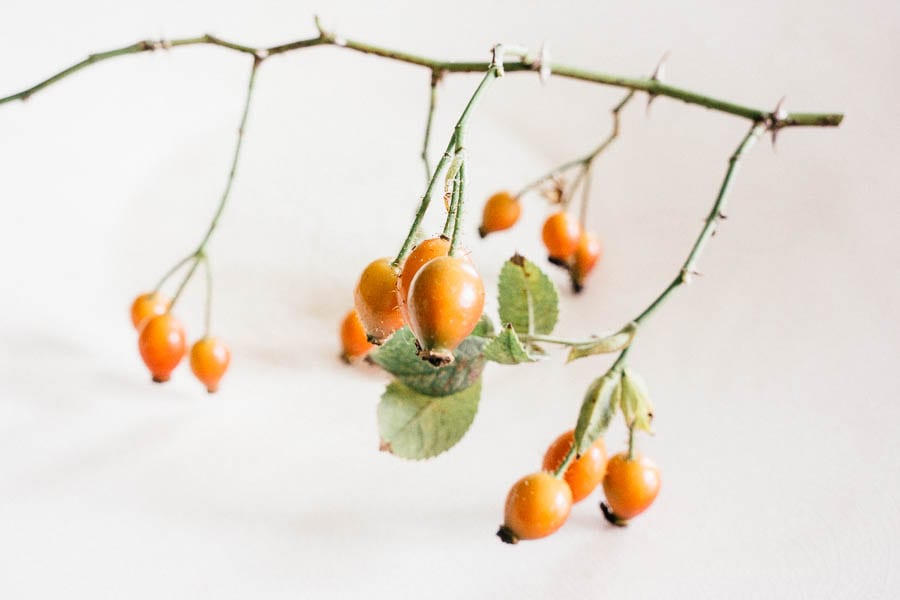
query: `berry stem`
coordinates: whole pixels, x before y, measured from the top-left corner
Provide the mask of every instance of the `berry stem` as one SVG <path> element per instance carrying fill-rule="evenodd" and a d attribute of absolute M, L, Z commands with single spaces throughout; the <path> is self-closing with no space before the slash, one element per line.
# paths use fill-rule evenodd
<path fill-rule="evenodd" d="M 159 291 L 169 278 L 170 278 L 183 266 L 196 257 L 196 252 L 191 253 L 179 261 L 166 272 L 159 281 L 154 288 L 154 293 Z"/>
<path fill-rule="evenodd" d="M 632 422 L 628 427 L 628 435 L 627 456 L 628 460 L 633 460 L 635 451 L 635 426 Z"/>
<path fill-rule="evenodd" d="M 460 186 L 459 175 L 457 171 L 457 175 L 451 179 L 451 194 L 449 207 L 442 234 L 443 237 L 449 240 L 452 238 L 456 221 L 455 216 L 458 209 L 458 203 L 460 191 Z"/>
<path fill-rule="evenodd" d="M 432 175 L 417 210 L 408 234 L 392 264 L 395 268 L 399 268 L 411 250 L 414 241 L 415 235 L 430 204 L 431 194 L 439 175 L 452 157 L 463 150 L 461 142 L 462 134 L 472 110 L 489 83 L 497 77 L 497 66 L 492 66 L 486 73 L 472 95 L 460 116 L 454 128 L 446 149 Z"/>
<path fill-rule="evenodd" d="M 626 105 L 631 101 L 635 94 L 635 90 L 630 90 L 610 111 L 612 115 L 612 129 L 606 138 L 593 150 L 585 156 L 568 161 L 554 168 L 537 179 L 530 182 L 519 191 L 516 196 L 519 197 L 541 185 L 548 180 L 562 174 L 575 167 L 582 167 L 564 199 L 566 204 L 575 191 L 582 179 L 590 175 L 590 168 L 594 160 L 601 154 L 619 137 L 621 120 L 619 115 Z"/>
<path fill-rule="evenodd" d="M 217 226 L 229 199 L 239 162 L 244 137 L 244 133 L 249 113 L 257 73 L 263 59 L 254 56 L 248 83 L 246 97 L 238 130 L 237 137 L 230 170 L 227 179 L 225 187 L 218 206 L 206 233 L 198 246 L 197 253 L 201 255 Z"/>
<path fill-rule="evenodd" d="M 449 253 L 450 256 L 455 256 L 458 249 L 460 240 L 462 235 L 462 229 L 461 225 L 463 210 L 465 187 L 465 178 L 466 166 L 464 161 L 460 167 L 458 184 L 456 187 L 456 199 L 454 205 L 453 215 L 454 223 Z"/>
<path fill-rule="evenodd" d="M 205 307 L 204 328 L 204 337 L 208 337 L 210 335 L 211 327 L 211 323 L 213 288 L 213 278 L 210 261 L 207 254 L 203 254 L 202 259 L 205 268 L 206 282 L 206 291 L 207 291 Z"/>
<path fill-rule="evenodd" d="M 428 156 L 434 113 L 436 108 L 437 94 L 437 86 L 442 77 L 442 71 L 434 68 L 431 73 L 430 88 L 430 98 L 422 149 L 421 156 L 424 165 L 426 186 L 430 180 L 432 171 L 429 157 Z"/>

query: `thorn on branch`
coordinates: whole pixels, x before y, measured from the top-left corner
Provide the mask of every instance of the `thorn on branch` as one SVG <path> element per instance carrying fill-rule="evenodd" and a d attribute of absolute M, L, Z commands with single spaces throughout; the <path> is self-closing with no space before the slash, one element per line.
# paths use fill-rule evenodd
<path fill-rule="evenodd" d="M 680 278 L 682 284 L 690 284 L 694 276 L 702 276 L 702 273 L 692 269 L 682 268 Z"/>
<path fill-rule="evenodd" d="M 650 78 L 651 81 L 658 82 L 662 82 L 665 75 L 665 66 L 671 52 L 666 51 L 660 59 L 655 68 Z M 646 109 L 646 113 L 649 114 L 650 108 L 653 101 L 658 95 L 657 93 L 650 91 L 648 93 L 648 97 Z"/>
<path fill-rule="evenodd" d="M 778 131 L 785 126 L 785 122 L 788 116 L 788 113 L 784 107 L 786 97 L 782 96 L 771 113 L 766 117 L 765 122 L 767 129 L 771 132 L 773 149 L 776 145 Z"/>
<path fill-rule="evenodd" d="M 541 83 L 545 85 L 549 79 L 552 72 L 551 61 L 550 56 L 549 43 L 545 41 L 541 46 L 539 55 L 531 64 L 531 69 L 538 72 Z"/>

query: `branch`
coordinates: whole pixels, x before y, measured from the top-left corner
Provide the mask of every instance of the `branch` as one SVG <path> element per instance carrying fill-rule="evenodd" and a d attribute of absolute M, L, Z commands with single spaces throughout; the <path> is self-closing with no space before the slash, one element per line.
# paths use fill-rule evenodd
<path fill-rule="evenodd" d="M 488 72 L 493 66 L 493 61 L 469 62 L 453 62 L 426 57 L 353 40 L 343 39 L 320 28 L 318 36 L 267 48 L 256 48 L 226 41 L 209 34 L 199 37 L 170 40 L 144 40 L 128 46 L 95 54 L 53 75 L 47 79 L 23 91 L 0 98 L 0 104 L 27 99 L 37 92 L 91 65 L 119 56 L 192 45 L 211 45 L 256 56 L 261 59 L 273 55 L 315 46 L 336 46 L 397 61 L 446 72 Z M 652 78 L 630 78 L 591 71 L 562 64 L 550 64 L 550 72 L 562 77 L 645 92 L 653 96 L 664 96 L 755 121 L 773 120 L 772 126 L 777 129 L 798 126 L 838 126 L 844 116 L 839 113 L 790 113 L 776 119 L 772 112 L 744 106 L 666 84 Z M 529 72 L 540 66 L 536 61 L 522 57 L 499 65 L 506 72 Z"/>

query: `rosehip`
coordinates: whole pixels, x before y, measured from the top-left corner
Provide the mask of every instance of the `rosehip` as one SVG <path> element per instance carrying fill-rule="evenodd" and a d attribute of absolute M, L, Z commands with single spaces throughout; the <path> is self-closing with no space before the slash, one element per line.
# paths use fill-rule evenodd
<path fill-rule="evenodd" d="M 180 321 L 170 314 L 166 313 L 152 318 L 146 321 L 141 329 L 138 342 L 140 353 L 155 382 L 167 382 L 171 373 L 180 362 L 186 351 L 185 333 Z"/>
<path fill-rule="evenodd" d="M 207 336 L 196 342 L 192 347 L 190 357 L 190 366 L 197 379 L 206 386 L 209 393 L 217 392 L 219 382 L 227 370 L 230 362 L 230 352 L 227 346 L 217 338 Z"/>
<path fill-rule="evenodd" d="M 505 230 L 514 226 L 518 220 L 521 214 L 521 205 L 518 199 L 506 191 L 501 191 L 491 196 L 487 201 L 484 207 L 482 221 L 478 231 L 482 238 L 490 233 Z"/>
<path fill-rule="evenodd" d="M 522 478 L 513 485 L 506 499 L 504 524 L 500 528 L 497 534 L 504 542 L 514 544 L 521 540 L 537 539 L 548 536 L 560 528 L 568 518 L 572 505 L 572 494 L 568 485 L 563 481 L 546 472 L 538 472 Z"/>
<path fill-rule="evenodd" d="M 403 320 L 399 305 L 397 289 L 398 277 L 388 258 L 380 258 L 367 265 L 361 276 L 355 291 L 355 308 L 371 343 L 381 344 L 403 325 Z"/>
<path fill-rule="evenodd" d="M 608 520 L 618 525 L 623 525 L 625 520 L 630 519 L 646 510 L 654 501 L 660 489 L 660 473 L 656 465 L 647 458 L 637 455 L 629 459 L 627 453 L 621 453 L 614 456 L 609 460 L 603 486 L 607 505 L 601 505 Z"/>
<path fill-rule="evenodd" d="M 581 233 L 581 227 L 577 221 L 565 211 L 560 211 L 550 216 L 545 222 L 542 229 L 542 236 L 543 242 L 548 252 L 550 261 L 556 264 L 565 266 L 576 251 Z"/>
<path fill-rule="evenodd" d="M 166 295 L 160 292 L 149 292 L 139 296 L 132 302 L 130 313 L 132 322 L 134 327 L 139 330 L 144 321 L 151 317 L 158 316 L 164 314 L 168 311 L 171 301 Z"/>
<path fill-rule="evenodd" d="M 576 503 L 589 496 L 602 481 L 606 470 L 607 456 L 604 443 L 602 438 L 598 438 L 583 454 L 569 465 L 564 474 L 564 479 L 571 489 L 573 502 Z M 542 466 L 545 471 L 554 472 L 562 463 L 574 442 L 574 432 L 570 430 L 559 436 L 551 445 L 546 452 Z"/>
<path fill-rule="evenodd" d="M 437 366 L 448 364 L 453 360 L 453 351 L 474 329 L 481 318 L 484 304 L 484 291 L 483 282 L 472 264 L 463 258 L 446 256 L 433 259 L 424 265 L 415 276 L 412 282 L 408 299 L 409 327 L 416 337 L 420 349 L 419 356 Z"/>
<path fill-rule="evenodd" d="M 584 232 L 580 237 L 575 251 L 570 270 L 573 286 L 576 292 L 581 291 L 586 277 L 595 267 L 602 255 L 602 243 L 597 237 L 590 233 Z"/>
<path fill-rule="evenodd" d="M 414 277 L 425 264 L 434 258 L 448 255 L 450 248 L 450 241 L 442 236 L 435 238 L 431 238 L 423 241 L 414 248 L 405 261 L 398 280 L 398 293 L 401 311 L 405 321 L 409 321 L 407 302 L 411 285 Z"/>
<path fill-rule="evenodd" d="M 366 355 L 374 346 L 368 342 L 365 330 L 355 309 L 351 309 L 346 315 L 342 322 L 340 330 L 340 335 L 342 347 L 342 358 L 347 362 L 359 359 Z"/>

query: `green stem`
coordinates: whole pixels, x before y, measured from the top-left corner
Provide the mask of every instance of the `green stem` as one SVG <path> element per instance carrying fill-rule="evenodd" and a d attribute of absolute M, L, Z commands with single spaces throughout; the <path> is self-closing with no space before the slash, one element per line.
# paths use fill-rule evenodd
<path fill-rule="evenodd" d="M 489 83 L 496 77 L 496 67 L 492 67 L 486 73 L 472 95 L 460 116 L 455 126 L 446 149 L 433 173 L 422 198 L 409 231 L 396 257 L 392 263 L 392 267 L 399 268 L 410 251 L 414 241 L 415 235 L 430 204 L 432 191 L 439 175 L 442 171 L 451 157 L 463 150 L 461 143 L 461 134 L 464 129 L 472 110 Z"/>
<path fill-rule="evenodd" d="M 754 124 L 743 138 L 734 152 L 729 159 L 727 170 L 712 208 L 705 220 L 704 225 L 689 254 L 676 277 L 663 291 L 634 321 L 639 325 L 661 306 L 674 290 L 682 285 L 690 282 L 692 276 L 696 274 L 695 265 L 706 244 L 715 232 L 720 220 L 724 218 L 724 209 L 727 203 L 733 177 L 737 171 L 741 159 L 752 146 L 766 128 L 765 123 L 759 122 Z"/>
<path fill-rule="evenodd" d="M 196 252 L 193 252 L 182 259 L 169 269 L 162 277 L 154 288 L 154 293 L 159 291 L 169 278 L 170 278 L 183 266 L 192 259 L 196 258 Z"/>
<path fill-rule="evenodd" d="M 628 460 L 633 460 L 634 458 L 635 444 L 634 446 L 635 438 L 635 427 L 633 423 L 628 427 L 628 435 L 627 456 Z"/>
<path fill-rule="evenodd" d="M 597 147 L 585 156 L 568 161 L 554 168 L 537 179 L 532 181 L 522 188 L 516 196 L 520 196 L 537 187 L 546 181 L 559 175 L 576 166 L 580 166 L 581 170 L 566 195 L 565 202 L 574 194 L 582 179 L 590 176 L 590 168 L 594 160 L 608 148 L 619 136 L 621 119 L 620 114 L 622 110 L 634 98 L 635 90 L 631 90 L 610 110 L 612 117 L 612 128 L 607 137 L 603 139 Z M 582 213 L 586 213 L 586 207 L 583 207 Z"/>
<path fill-rule="evenodd" d="M 239 162 L 245 129 L 249 113 L 257 71 L 263 59 L 255 55 L 248 83 L 246 97 L 238 130 L 237 137 L 230 170 L 227 179 L 225 187 L 216 210 L 206 232 L 194 252 L 170 271 L 170 275 L 187 261 L 193 259 L 193 263 L 180 284 L 170 304 L 169 311 L 173 308 L 180 297 L 185 287 L 192 277 L 200 261 L 205 260 L 205 251 L 207 245 L 218 225 L 221 217 L 228 202 Z M 207 314 L 207 330 L 209 316 Z"/>
<path fill-rule="evenodd" d="M 204 337 L 209 337 L 211 329 L 212 299 L 213 295 L 213 279 L 211 267 L 208 255 L 204 254 L 203 253 L 202 258 L 204 264 L 206 277 L 206 285 L 207 291 L 205 307 L 204 330 Z"/>
<path fill-rule="evenodd" d="M 449 256 L 455 256 L 457 252 L 462 235 L 462 229 L 461 224 L 464 204 L 465 184 L 465 176 L 466 166 L 464 161 L 460 167 L 458 184 L 456 188 L 456 199 L 454 204 L 453 219 L 454 223 L 449 252 Z"/>
<path fill-rule="evenodd" d="M 437 85 L 441 78 L 441 72 L 437 70 L 433 70 L 431 75 L 430 94 L 429 107 L 426 121 L 426 125 L 421 156 L 424 165 L 426 185 L 430 180 L 431 172 L 432 172 L 428 153 L 433 122 L 434 113 L 436 108 L 437 92 Z"/>
<path fill-rule="evenodd" d="M 442 234 L 443 237 L 449 240 L 452 238 L 454 228 L 456 220 L 455 215 L 457 209 L 459 196 L 459 182 L 458 177 L 454 177 L 451 181 L 451 193 L 449 206 Z"/>
<path fill-rule="evenodd" d="M 321 30 L 319 36 L 267 48 L 255 48 L 231 42 L 209 35 L 171 40 L 144 40 L 128 46 L 94 54 L 23 91 L 0 98 L 0 104 L 28 98 L 37 92 L 91 65 L 120 56 L 171 48 L 196 45 L 212 45 L 262 58 L 314 46 L 337 46 L 435 70 L 451 72 L 489 72 L 496 66 L 491 62 L 454 62 L 439 60 L 356 41 L 340 39 Z M 777 129 L 798 126 L 838 126 L 844 116 L 839 113 L 790 113 L 779 119 L 772 112 L 748 107 L 666 84 L 652 78 L 630 78 L 590 71 L 561 64 L 552 64 L 551 72 L 562 77 L 645 92 L 655 96 L 663 96 L 755 121 L 771 121 L 771 125 Z M 504 63 L 504 71 L 509 73 L 534 71 L 535 63 L 524 58 Z"/>

